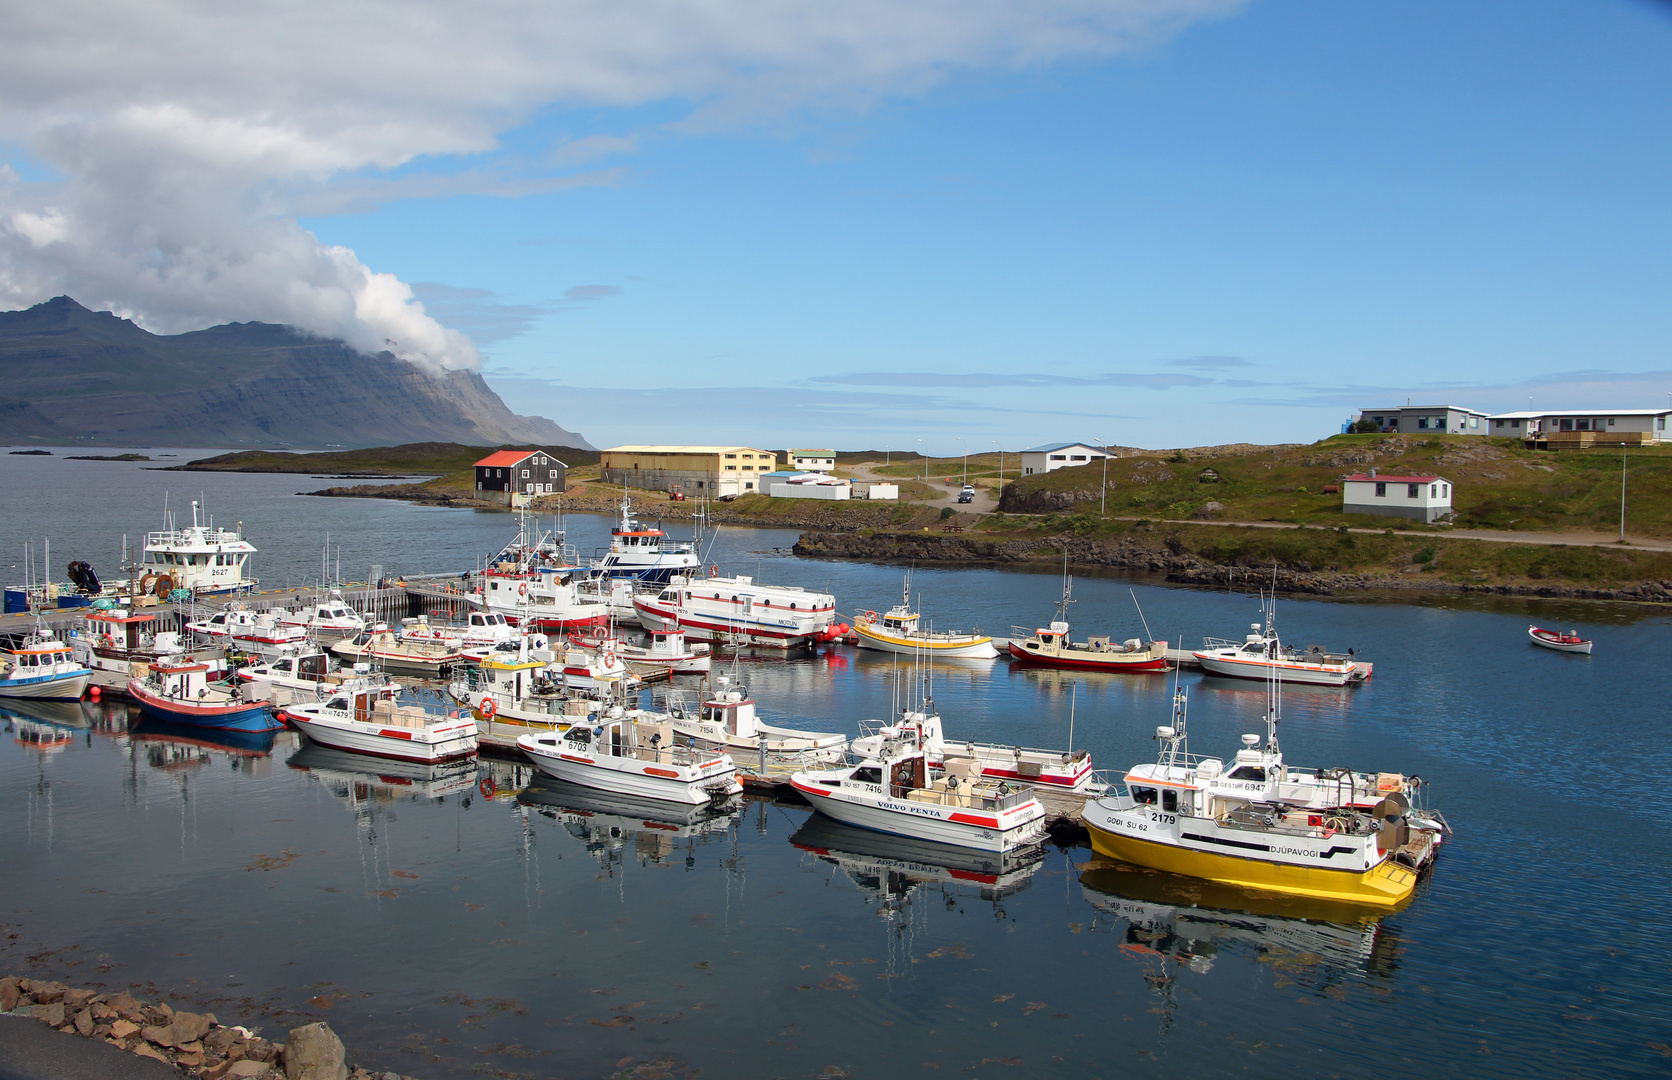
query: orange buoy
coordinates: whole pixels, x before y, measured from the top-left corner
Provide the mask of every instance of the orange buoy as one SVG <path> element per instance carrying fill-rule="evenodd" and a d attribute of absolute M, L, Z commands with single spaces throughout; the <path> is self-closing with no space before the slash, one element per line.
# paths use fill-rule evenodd
<path fill-rule="evenodd" d="M 100 700 L 101 688 L 95 685 L 89 689 L 89 696 L 91 700 L 96 701 Z"/>

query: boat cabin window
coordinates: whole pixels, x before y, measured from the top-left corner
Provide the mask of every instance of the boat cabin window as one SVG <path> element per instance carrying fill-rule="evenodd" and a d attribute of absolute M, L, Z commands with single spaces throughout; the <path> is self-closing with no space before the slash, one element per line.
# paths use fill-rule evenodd
<path fill-rule="evenodd" d="M 1146 787 L 1133 787 L 1130 791 L 1135 802 L 1144 805 L 1153 805 L 1157 802 L 1158 794 L 1157 789 Z"/>
<path fill-rule="evenodd" d="M 338 697 L 333 699 L 327 707 L 334 710 L 339 710 L 346 711 L 350 707 L 347 698 Z"/>
<path fill-rule="evenodd" d="M 1228 775 L 1228 779 L 1266 781 L 1266 773 L 1263 766 L 1243 765 L 1231 771 Z"/>
<path fill-rule="evenodd" d="M 880 784 L 882 780 L 880 768 L 872 766 L 858 768 L 849 779 L 862 782 Z"/>
<path fill-rule="evenodd" d="M 1161 806 L 1164 811 L 1175 812 L 1179 809 L 1179 800 L 1177 790 L 1170 789 L 1163 789 L 1161 793 Z"/>

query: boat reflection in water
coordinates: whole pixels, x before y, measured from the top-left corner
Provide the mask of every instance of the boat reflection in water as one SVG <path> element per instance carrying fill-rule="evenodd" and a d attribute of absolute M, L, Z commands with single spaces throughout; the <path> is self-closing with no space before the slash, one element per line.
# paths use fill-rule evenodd
<path fill-rule="evenodd" d="M 907 907 L 914 892 L 926 888 L 945 896 L 947 906 L 955 906 L 959 896 L 975 896 L 994 905 L 997 918 L 1006 917 L 1000 901 L 1028 887 L 1046 854 L 1042 846 L 997 853 L 921 841 L 845 825 L 813 813 L 789 839 L 793 845 L 840 869 L 859 888 L 877 899 L 880 914 L 888 917 Z"/>
<path fill-rule="evenodd" d="M 226 753 L 232 760 L 236 769 L 240 760 L 251 762 L 269 757 L 275 749 L 294 745 L 297 739 L 294 733 L 277 730 L 259 732 L 209 728 L 172 723 L 147 715 L 129 724 L 128 733 L 135 744 L 145 744 L 147 761 L 153 768 L 174 769 L 207 763 L 216 752 Z"/>
<path fill-rule="evenodd" d="M 742 813 L 738 803 L 692 805 L 612 793 L 539 776 L 517 796 L 519 804 L 559 823 L 612 875 L 623 860 L 629 843 L 640 865 L 662 864 L 683 849 L 688 870 L 694 866 L 694 847 L 728 835 Z"/>
<path fill-rule="evenodd" d="M 305 741 L 300 749 L 286 760 L 287 767 L 307 772 L 356 812 L 372 803 L 386 803 L 405 798 L 439 799 L 448 795 L 472 791 L 477 785 L 478 775 L 475 761 L 467 759 L 431 764 L 384 759 L 334 749 Z"/>
<path fill-rule="evenodd" d="M 73 719 L 67 715 L 61 717 L 67 723 L 28 714 L 46 712 L 41 705 L 53 705 L 74 710 L 74 703 L 58 702 L 32 702 L 37 707 L 26 710 L 11 707 L 17 702 L 8 702 L 8 708 L 0 711 L 0 719 L 5 720 L 5 729 L 17 745 L 37 751 L 44 755 L 55 753 L 73 744 L 78 736 L 89 729 L 77 710 Z"/>
<path fill-rule="evenodd" d="M 1397 934 L 1383 923 L 1386 913 L 1351 904 L 1254 891 L 1096 858 L 1084 865 L 1081 880 L 1083 897 L 1099 912 L 1091 929 L 1111 931 L 1122 938 L 1121 951 L 1156 962 L 1145 978 L 1162 1001 L 1163 1030 L 1171 1023 L 1174 983 L 1186 971 L 1205 976 L 1220 957 L 1241 953 L 1272 967 L 1279 986 L 1293 982 L 1321 991 L 1351 978 L 1386 982 L 1395 974 L 1400 947 Z"/>

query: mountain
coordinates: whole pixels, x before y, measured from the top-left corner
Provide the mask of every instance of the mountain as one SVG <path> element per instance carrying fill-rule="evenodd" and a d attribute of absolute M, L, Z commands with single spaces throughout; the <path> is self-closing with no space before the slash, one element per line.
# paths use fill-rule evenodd
<path fill-rule="evenodd" d="M 86 445 L 150 445 L 224 447 L 360 447 L 428 441 L 486 445 L 515 444 L 589 446 L 583 438 L 544 418 L 514 415 L 475 371 L 450 371 L 437 378 L 389 353 L 363 354 L 338 341 L 314 338 L 284 326 L 256 322 L 227 324 L 178 335 L 155 335 L 109 312 L 93 312 L 65 295 L 24 310 L 0 313 L 0 432 L 8 441 Z"/>

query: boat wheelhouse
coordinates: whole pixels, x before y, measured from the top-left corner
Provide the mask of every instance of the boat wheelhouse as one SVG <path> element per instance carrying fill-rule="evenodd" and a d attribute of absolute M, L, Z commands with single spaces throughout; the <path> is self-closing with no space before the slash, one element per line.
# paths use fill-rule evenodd
<path fill-rule="evenodd" d="M 677 629 L 693 640 L 791 649 L 806 646 L 825 637 L 835 620 L 834 596 L 791 586 L 758 585 L 748 576 L 721 577 L 717 572 L 706 578 L 673 577 L 668 586 L 656 594 L 642 593 L 634 596 L 634 607 L 643 628 L 652 633 Z"/>
<path fill-rule="evenodd" d="M 197 596 L 251 591 L 259 582 L 248 575 L 250 558 L 257 550 L 243 538 L 241 526 L 235 531 L 215 527 L 212 520 L 204 524 L 200 519 L 199 504 L 194 500 L 191 504 L 192 522 L 190 528 L 176 528 L 171 521 L 168 529 L 148 533 L 131 584 L 133 595 L 154 595 L 165 598 L 176 590 L 183 589 Z"/>
<path fill-rule="evenodd" d="M 698 743 L 718 747 L 739 755 L 762 752 L 778 757 L 792 757 L 809 763 L 842 761 L 846 755 L 849 740 L 839 733 L 802 730 L 765 724 L 759 720 L 755 702 L 741 685 L 727 675 L 715 680 L 715 690 L 704 696 L 696 710 L 688 708 L 675 692 L 670 693 L 668 719 L 676 733 Z"/>
<path fill-rule="evenodd" d="M 316 641 L 327 642 L 354 635 L 364 629 L 365 619 L 345 602 L 338 590 L 333 589 L 329 596 L 295 611 L 284 611 L 279 613 L 280 626 L 302 628 Z"/>
<path fill-rule="evenodd" d="M 850 747 L 856 755 L 874 755 L 892 741 L 911 739 L 923 748 L 933 768 L 971 773 L 992 781 L 1003 781 L 1047 789 L 1083 791 L 1094 781 L 1091 759 L 1088 751 L 1058 751 L 967 741 L 950 741 L 944 737 L 941 718 L 934 710 L 933 702 L 928 700 L 919 708 L 902 710 L 899 721 L 891 725 L 861 722 L 861 737 L 854 739 Z"/>
<path fill-rule="evenodd" d="M 1121 672 L 1152 672 L 1169 670 L 1168 643 L 1164 641 L 1144 641 L 1138 637 L 1115 643 L 1111 636 L 1089 636 L 1085 642 L 1072 642 L 1066 608 L 1072 603 L 1072 579 L 1067 575 L 1065 566 L 1062 596 L 1055 617 L 1048 627 L 1036 629 L 1030 633 L 1021 626 L 1013 627 L 1013 635 L 1008 643 L 1009 655 L 1024 663 L 1056 668 Z"/>
<path fill-rule="evenodd" d="M 330 646 L 330 651 L 348 663 L 366 663 L 380 667 L 392 673 L 423 677 L 441 677 L 454 665 L 464 662 L 466 658 L 460 650 L 442 641 L 403 640 L 380 623 L 350 638 L 345 638 Z"/>
<path fill-rule="evenodd" d="M 256 612 L 235 606 L 207 617 L 186 622 L 186 630 L 217 645 L 226 645 L 267 658 L 276 658 L 288 650 L 294 650 L 308 643 L 308 631 L 301 626 L 282 624 L 280 611 Z"/>
<path fill-rule="evenodd" d="M 528 657 L 495 655 L 462 672 L 448 686 L 449 695 L 472 711 L 481 743 L 513 751 L 522 735 L 561 732 L 578 723 L 586 725 L 603 704 L 599 700 L 568 693 L 560 678 L 555 678 L 545 662 Z"/>

